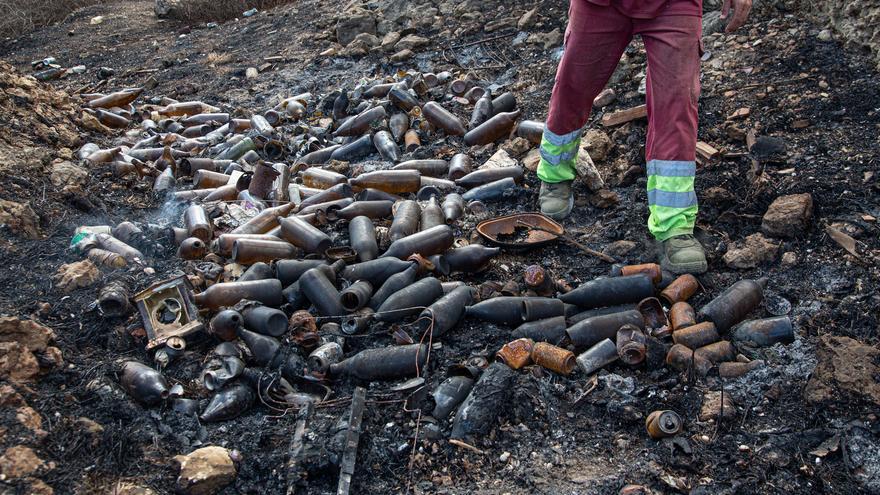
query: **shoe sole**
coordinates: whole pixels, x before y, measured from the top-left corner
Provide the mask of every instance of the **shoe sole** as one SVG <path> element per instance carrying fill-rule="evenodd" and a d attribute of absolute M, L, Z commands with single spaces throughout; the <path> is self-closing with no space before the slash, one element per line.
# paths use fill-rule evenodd
<path fill-rule="evenodd" d="M 574 200 L 573 196 L 569 198 L 568 205 L 566 209 L 556 212 L 547 212 L 542 209 L 541 213 L 554 220 L 560 221 L 565 219 L 569 215 L 573 209 L 574 204 Z"/>

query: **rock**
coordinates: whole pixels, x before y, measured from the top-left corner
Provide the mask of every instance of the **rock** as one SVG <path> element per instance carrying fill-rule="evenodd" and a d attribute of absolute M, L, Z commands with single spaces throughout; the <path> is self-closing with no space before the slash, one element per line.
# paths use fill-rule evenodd
<path fill-rule="evenodd" d="M 534 33 L 530 34 L 526 41 L 528 43 L 542 44 L 545 50 L 552 48 L 561 44 L 563 38 L 563 34 L 558 27 L 548 33 Z"/>
<path fill-rule="evenodd" d="M 25 478 L 48 466 L 34 452 L 31 448 L 21 445 L 8 448 L 0 458 L 0 474 L 7 480 Z"/>
<path fill-rule="evenodd" d="M 155 492 L 151 489 L 147 487 L 143 487 L 133 482 L 125 481 L 119 481 L 113 488 L 109 495 L 155 495 Z"/>
<path fill-rule="evenodd" d="M 576 161 L 576 172 L 590 191 L 600 191 L 605 187 L 605 183 L 594 164 L 589 154 L 582 149 L 580 149 Z"/>
<path fill-rule="evenodd" d="M 400 32 L 389 32 L 383 37 L 380 43 L 380 48 L 386 51 L 390 51 L 394 46 L 401 38 Z"/>
<path fill-rule="evenodd" d="M 4 225 L 10 228 L 13 233 L 17 234 L 29 239 L 40 239 L 39 224 L 39 218 L 27 202 L 23 203 L 18 203 L 0 199 L 0 224 Z"/>
<path fill-rule="evenodd" d="M 376 21 L 372 14 L 368 11 L 363 9 L 352 9 L 342 14 L 336 25 L 336 34 L 337 40 L 341 45 L 345 46 L 352 42 L 359 34 L 363 33 L 376 34 Z"/>
<path fill-rule="evenodd" d="M 511 17 L 507 18 L 497 19 L 496 20 L 486 23 L 484 27 L 484 32 L 493 32 L 502 29 L 515 26 L 517 22 L 518 22 L 516 18 Z"/>
<path fill-rule="evenodd" d="M 536 172 L 540 163 L 541 158 L 539 149 L 535 148 L 530 151 L 523 159 L 523 164 L 528 171 Z"/>
<path fill-rule="evenodd" d="M 401 62 L 409 59 L 413 57 L 414 53 L 408 49 L 404 49 L 397 52 L 390 57 L 391 62 Z"/>
<path fill-rule="evenodd" d="M 46 350 L 47 346 L 55 340 L 55 335 L 52 329 L 36 322 L 32 320 L 24 320 L 14 317 L 0 317 L 0 342 L 15 342 L 21 344 L 27 349 L 33 352 L 41 352 Z"/>
<path fill-rule="evenodd" d="M 760 232 L 749 236 L 743 242 L 732 245 L 722 258 L 729 268 L 740 269 L 749 269 L 754 268 L 766 262 L 772 261 L 776 256 L 781 246 L 764 237 Z"/>
<path fill-rule="evenodd" d="M 522 15 L 517 22 L 517 28 L 521 31 L 526 29 L 534 25 L 537 17 L 538 7 L 535 7 Z"/>
<path fill-rule="evenodd" d="M 720 417 L 726 419 L 735 417 L 736 413 L 736 409 L 729 393 L 722 394 L 721 391 L 709 391 L 704 396 L 699 417 L 700 421 L 716 420 Z"/>
<path fill-rule="evenodd" d="M 258 69 L 254 67 L 248 67 L 245 72 L 245 78 L 248 79 L 254 79 L 258 77 L 259 73 Z"/>
<path fill-rule="evenodd" d="M 816 353 L 818 363 L 804 391 L 805 399 L 812 403 L 819 403 L 831 400 L 840 401 L 839 391 L 844 391 L 880 406 L 880 384 L 876 377 L 880 376 L 880 368 L 877 364 L 880 353 L 880 349 L 860 342 L 849 337 L 826 334 L 821 337 Z"/>
<path fill-rule="evenodd" d="M 586 151 L 594 162 L 601 162 L 605 160 L 613 145 L 611 140 L 607 133 L 597 129 L 589 129 L 581 140 L 581 148 Z"/>
<path fill-rule="evenodd" d="M 600 109 L 612 103 L 616 100 L 616 92 L 611 88 L 606 88 L 599 93 L 593 100 L 593 106 Z"/>
<path fill-rule="evenodd" d="M 86 259 L 81 261 L 67 264 L 60 266 L 54 277 L 58 288 L 65 293 L 69 293 L 81 287 L 87 287 L 92 285 L 101 279 L 101 272 L 91 260 Z"/>
<path fill-rule="evenodd" d="M 614 258 L 621 259 L 625 257 L 629 253 L 637 246 L 636 242 L 628 240 L 618 240 L 607 245 L 602 252 Z"/>
<path fill-rule="evenodd" d="M 86 417 L 80 417 L 75 421 L 75 425 L 86 435 L 90 438 L 90 444 L 93 448 L 98 446 L 101 442 L 101 440 L 104 430 L 103 426 L 96 422 Z"/>
<path fill-rule="evenodd" d="M 598 208 L 609 208 L 619 204 L 620 200 L 618 195 L 616 192 L 606 189 L 601 189 L 590 196 L 590 204 Z"/>
<path fill-rule="evenodd" d="M 84 184 L 88 177 L 88 171 L 81 167 L 69 161 L 61 160 L 53 163 L 50 177 L 54 186 L 59 189 L 68 186 L 80 187 Z"/>
<path fill-rule="evenodd" d="M 352 43 L 362 43 L 367 46 L 371 48 L 380 45 L 380 40 L 375 35 L 368 33 L 361 33 L 356 36 Z"/>
<path fill-rule="evenodd" d="M 728 190 L 719 186 L 714 186 L 702 191 L 701 200 L 708 204 L 712 204 L 716 205 L 725 204 L 733 201 L 736 197 Z"/>
<path fill-rule="evenodd" d="M 527 139 L 520 137 L 515 137 L 515 139 L 509 140 L 502 144 L 501 148 L 507 152 L 510 156 L 520 156 L 527 152 L 532 148 L 532 144 Z"/>
<path fill-rule="evenodd" d="M 29 406 L 24 406 L 16 409 L 16 418 L 20 424 L 39 437 L 44 437 L 47 433 L 42 428 L 42 418 L 36 410 Z"/>
<path fill-rule="evenodd" d="M 786 142 L 780 138 L 769 136 L 762 136 L 757 138 L 755 142 L 751 147 L 749 151 L 757 160 L 784 160 L 787 150 Z"/>
<path fill-rule="evenodd" d="M 817 37 L 820 41 L 827 42 L 832 41 L 833 37 L 831 31 L 828 29 L 823 29 L 818 33 Z"/>
<path fill-rule="evenodd" d="M 499 168 L 515 166 L 517 165 L 517 161 L 509 156 L 509 154 L 503 149 L 498 149 L 490 158 L 479 167 L 480 169 L 493 168 Z"/>
<path fill-rule="evenodd" d="M 762 232 L 769 236 L 776 237 L 796 237 L 805 233 L 809 228 L 813 213 L 813 200 L 810 193 L 804 193 L 777 197 L 769 207 L 763 218 L 761 228 Z"/>
<path fill-rule="evenodd" d="M 54 495 L 54 490 L 47 484 L 41 480 L 35 478 L 31 478 L 27 480 L 29 484 L 28 491 L 29 495 Z"/>
<path fill-rule="evenodd" d="M 208 446 L 196 450 L 187 455 L 178 455 L 173 459 L 180 464 L 180 473 L 176 482 L 177 490 L 190 495 L 210 495 L 218 492 L 234 480 L 237 473 L 230 451 L 222 447 L 216 446 Z"/>
<path fill-rule="evenodd" d="M 424 46 L 428 45 L 430 41 L 426 38 L 413 34 L 409 34 L 398 41 L 394 46 L 395 50 L 400 51 L 405 50 L 409 50 L 413 51 Z"/>
<path fill-rule="evenodd" d="M 786 252 L 782 254 L 781 262 L 782 266 L 787 267 L 791 267 L 797 264 L 797 257 L 796 253 L 792 252 Z"/>
<path fill-rule="evenodd" d="M 6 378 L 14 382 L 20 382 L 33 380 L 40 372 L 39 364 L 33 353 L 29 351 L 26 347 L 16 342 L 2 342 L 0 345 L 0 378 Z"/>

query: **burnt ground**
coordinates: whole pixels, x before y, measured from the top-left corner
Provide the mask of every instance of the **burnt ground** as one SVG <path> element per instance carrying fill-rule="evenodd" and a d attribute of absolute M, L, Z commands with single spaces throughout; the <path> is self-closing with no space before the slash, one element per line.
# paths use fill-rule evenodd
<path fill-rule="evenodd" d="M 710 257 L 710 269 L 692 303 L 697 308 L 737 279 L 769 276 L 771 292 L 790 301 L 797 330 L 797 343 L 754 351 L 769 367 L 736 380 L 692 380 L 665 367 L 632 370 L 613 364 L 594 390 L 582 373 L 565 378 L 537 370 L 521 372 L 494 432 L 474 443 L 484 455 L 448 445 L 444 435 L 434 439 L 395 395 L 377 395 L 389 385 L 371 385 L 353 486 L 354 493 L 616 493 L 626 484 L 641 484 L 656 492 L 727 493 L 877 493 L 877 409 L 868 396 L 842 391 L 822 403 L 808 400 L 804 390 L 813 373 L 822 336 L 848 336 L 875 347 L 878 341 L 878 225 L 878 191 L 880 82 L 868 58 L 836 41 L 819 41 L 819 28 L 800 16 L 772 10 L 758 12 L 740 36 L 709 35 L 704 42 L 712 55 L 704 64 L 700 138 L 727 153 L 698 170 L 698 191 L 703 191 L 698 233 Z M 82 193 L 59 192 L 45 172 L 61 145 L 43 137 L 34 141 L 47 155 L 24 175 L 8 162 L 0 176 L 0 197 L 30 204 L 38 216 L 42 239 L 28 240 L 5 228 L 0 231 L 5 268 L 0 272 L 0 313 L 37 319 L 54 329 L 66 366 L 17 389 L 42 416 L 45 438 L 30 443 L 41 458 L 56 465 L 39 476 L 58 493 L 103 493 L 122 480 L 163 493 L 172 491 L 177 471 L 171 457 L 211 443 L 242 452 L 237 481 L 222 493 L 283 493 L 288 449 L 296 417 L 260 406 L 233 421 L 201 425 L 162 408 L 145 409 L 104 384 L 114 382 L 113 361 L 127 356 L 149 361 L 140 341 L 129 333 L 140 321 L 106 319 L 91 307 L 96 287 L 61 295 L 51 280 L 59 265 L 80 259 L 66 248 L 78 225 L 174 221 L 179 217 L 150 195 L 150 185 L 115 179 L 109 170 L 94 166 Z M 478 79 L 515 91 L 525 117 L 542 120 L 551 87 L 556 48 L 514 41 L 517 35 L 453 50 L 440 49 L 515 31 L 484 32 L 481 26 L 495 19 L 516 18 L 534 6 L 531 2 L 482 3 L 477 16 L 442 18 L 458 36 L 449 36 L 427 22 L 414 29 L 433 41 L 408 62 L 393 66 L 385 56 L 329 57 L 317 55 L 331 45 L 338 6 L 309 0 L 210 29 L 154 19 L 149 1 L 119 1 L 82 9 L 58 24 L 0 45 L 1 56 L 26 74 L 31 60 L 54 56 L 66 67 L 84 63 L 88 71 L 50 84 L 73 94 L 147 84 L 149 94 L 204 101 L 247 114 L 268 108 L 280 97 L 307 91 L 326 94 L 364 78 L 393 74 L 396 69 L 472 71 Z M 638 245 L 622 257 L 624 264 L 653 261 L 644 221 L 647 212 L 643 178 L 622 172 L 642 164 L 643 121 L 608 131 L 614 145 L 608 156 L 596 164 L 620 201 L 607 209 L 590 206 L 588 190 L 578 185 L 579 206 L 564 226 L 596 250 L 623 239 Z M 812 192 L 816 208 L 811 227 L 797 238 L 784 240 L 774 259 L 749 270 L 731 270 L 721 258 L 730 245 L 760 230 L 762 215 L 777 195 Z M 465 279 L 468 283 L 516 278 L 526 265 L 540 262 L 573 285 L 607 273 L 608 265 L 561 243 L 524 254 L 504 254 L 483 274 Z M 336 489 L 339 419 L 347 416 L 351 383 L 333 384 L 336 406 L 319 409 L 310 456 L 315 465 L 303 493 L 326 493 Z M 429 384 L 442 380 L 446 366 L 474 355 L 491 356 L 508 338 L 509 329 L 467 320 L 433 351 Z M 754 179 L 743 139 L 725 131 L 726 117 L 739 107 L 750 107 L 750 117 L 734 124 L 784 141 L 785 156 L 761 162 L 761 177 Z M 634 43 L 612 85 L 621 97 L 607 111 L 639 105 L 638 76 L 644 68 L 644 52 Z M 104 276 L 125 276 L 138 288 L 191 267 L 175 259 L 173 247 L 159 246 L 150 254 L 155 275 L 132 271 Z M 685 420 L 685 433 L 674 440 L 653 441 L 644 432 L 644 416 L 654 409 L 675 409 Z M 697 419 L 704 391 L 723 388 L 739 405 L 737 418 L 717 423 Z M 194 381 L 211 340 L 190 342 L 191 353 L 166 373 L 197 396 Z M 494 211 L 534 209 L 538 183 L 530 173 L 525 187 Z M 857 239 L 859 256 L 849 255 L 826 234 L 824 226 L 835 223 Z M 562 29 L 563 5 L 544 8 L 532 33 Z M 864 466 L 842 450 L 856 436 L 875 459 Z M 74 420 L 89 417 L 105 428 L 94 445 Z M 245 69 L 271 56 L 284 57 L 253 79 L 245 79 Z M 809 452 L 837 433 L 843 446 L 820 458 Z M 4 492 L 30 492 L 26 482 L 2 481 Z M 385 333 L 351 347 L 389 345 Z M 108 144 L 112 139 L 80 130 L 82 140 Z M 110 67 L 116 75 L 101 84 L 97 68 Z M 487 158 L 493 149 L 472 149 L 475 159 Z M 9 433 L 1 440 L 6 448 L 19 438 Z M 106 17 L 101 25 L 88 24 L 96 14 Z M 466 238 L 473 219 L 460 226 Z M 597 129 L 602 111 L 590 117 Z M 634 382 L 615 383 L 617 375 Z"/>

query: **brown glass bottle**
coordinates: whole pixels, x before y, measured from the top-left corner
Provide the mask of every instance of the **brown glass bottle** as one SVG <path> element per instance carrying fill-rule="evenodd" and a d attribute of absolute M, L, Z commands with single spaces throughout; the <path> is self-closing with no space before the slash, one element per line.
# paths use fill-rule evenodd
<path fill-rule="evenodd" d="M 515 124 L 520 114 L 519 110 L 510 112 L 499 113 L 467 133 L 464 137 L 464 143 L 469 146 L 489 144 L 509 135 Z"/>
<path fill-rule="evenodd" d="M 356 188 L 364 189 L 369 188 L 376 189 L 388 193 L 395 194 L 412 193 L 418 191 L 420 184 L 420 173 L 415 170 L 381 170 L 377 171 L 364 173 L 354 178 L 349 180 L 350 185 Z"/>
<path fill-rule="evenodd" d="M 245 223 L 230 232 L 232 234 L 263 234 L 278 226 L 278 216 L 287 217 L 296 206 L 293 202 L 291 202 L 274 207 L 265 209 Z"/>
<path fill-rule="evenodd" d="M 229 282 L 215 284 L 198 294 L 194 296 L 195 303 L 200 306 L 211 309 L 216 309 L 226 306 L 232 306 L 244 299 L 259 301 L 268 306 L 277 307 L 283 303 L 281 282 L 277 279 L 260 280 L 241 282 Z"/>

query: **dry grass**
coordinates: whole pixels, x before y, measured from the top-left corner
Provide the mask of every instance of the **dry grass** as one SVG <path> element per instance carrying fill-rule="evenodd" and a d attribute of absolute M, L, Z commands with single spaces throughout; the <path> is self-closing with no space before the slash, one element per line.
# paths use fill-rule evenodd
<path fill-rule="evenodd" d="M 61 21 L 69 14 L 76 9 L 101 2 L 101 0 L 0 0 L 0 37 L 14 37 L 40 27 Z"/>
<path fill-rule="evenodd" d="M 256 8 L 262 11 L 292 2 L 294 0 L 180 0 L 180 4 L 172 10 L 170 17 L 187 22 L 200 22 L 223 21 L 239 17 L 249 9 Z"/>

